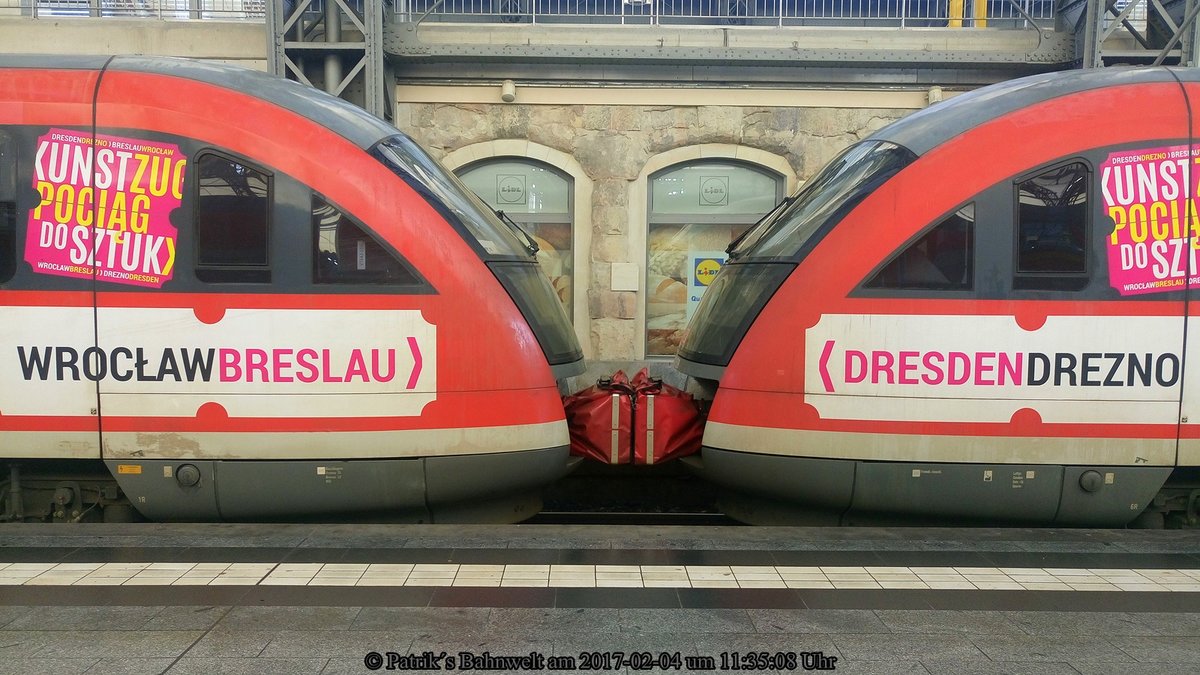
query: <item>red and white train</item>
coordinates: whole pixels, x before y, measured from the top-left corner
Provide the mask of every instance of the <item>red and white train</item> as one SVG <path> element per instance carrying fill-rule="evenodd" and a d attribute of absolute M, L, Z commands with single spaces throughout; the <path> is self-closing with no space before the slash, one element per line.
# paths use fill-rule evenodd
<path fill-rule="evenodd" d="M 536 511 L 536 491 L 568 470 L 568 436 L 557 381 L 582 371 L 582 352 L 563 310 L 523 239 L 409 138 L 347 103 L 298 84 L 237 68 L 165 58 L 7 57 L 0 60 L 0 467 L 0 520 L 128 518 L 131 507 L 147 518 L 195 520 L 304 517 L 385 511 L 419 520 L 518 520 Z"/>
<path fill-rule="evenodd" d="M 715 388 L 702 451 L 701 472 L 731 489 L 730 513 L 749 522 L 996 521 L 1074 525 L 1197 524 L 1200 484 L 1200 360 L 1200 216 L 1196 215 L 1200 178 L 1200 71 L 1144 67 L 1046 74 L 986 87 L 913 114 L 847 149 L 785 204 L 731 246 L 731 258 L 697 308 L 676 367 Z"/>

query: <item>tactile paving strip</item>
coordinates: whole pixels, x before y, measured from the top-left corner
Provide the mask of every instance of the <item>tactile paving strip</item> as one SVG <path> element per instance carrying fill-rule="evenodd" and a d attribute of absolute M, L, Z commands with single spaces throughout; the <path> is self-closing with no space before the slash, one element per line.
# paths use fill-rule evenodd
<path fill-rule="evenodd" d="M 548 565 L 288 563 L 179 563 L 175 562 L 97 563 L 21 563 L 0 563 L 0 585 L 102 585 L 199 585 L 366 586 L 405 587 L 703 588 L 876 589 L 1155 592 L 1200 592 L 1200 570 L 1184 569 L 991 568 L 987 567 L 723 566 L 701 565 Z"/>

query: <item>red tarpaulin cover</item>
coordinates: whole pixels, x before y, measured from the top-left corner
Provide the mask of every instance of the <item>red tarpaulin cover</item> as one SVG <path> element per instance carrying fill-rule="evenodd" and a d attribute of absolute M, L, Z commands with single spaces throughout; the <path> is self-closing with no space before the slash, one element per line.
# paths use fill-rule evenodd
<path fill-rule="evenodd" d="M 632 427 L 633 422 L 632 405 L 633 390 L 624 371 L 617 371 L 611 379 L 600 379 L 596 385 L 583 390 L 566 398 L 564 404 L 570 435 L 571 454 L 611 464 L 629 463 L 631 459 Z"/>
<path fill-rule="evenodd" d="M 613 377 L 599 380 L 596 385 L 566 398 L 564 402 L 570 433 L 572 454 L 611 464 L 655 464 L 698 452 L 701 442 L 703 423 L 698 407 L 690 394 L 648 376 L 648 369 L 641 369 L 631 381 L 623 371 L 616 372 Z"/>
<path fill-rule="evenodd" d="M 634 464 L 656 464 L 693 454 L 700 450 L 703 430 L 703 424 L 698 407 L 691 395 L 660 380 L 650 378 L 646 369 L 642 369 L 634 378 L 631 383 L 636 393 L 634 408 L 634 430 L 635 436 L 633 456 Z"/>

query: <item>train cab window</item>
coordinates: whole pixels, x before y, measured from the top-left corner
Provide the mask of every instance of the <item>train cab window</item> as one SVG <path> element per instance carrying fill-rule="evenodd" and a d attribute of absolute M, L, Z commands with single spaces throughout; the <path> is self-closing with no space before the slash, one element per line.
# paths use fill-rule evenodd
<path fill-rule="evenodd" d="M 409 266 L 381 244 L 361 226 L 319 196 L 313 194 L 312 207 L 313 245 L 313 282 L 320 284 L 364 284 L 415 285 L 421 283 Z"/>
<path fill-rule="evenodd" d="M 0 284 L 9 281 L 15 275 L 17 258 L 16 251 L 16 161 L 15 146 L 9 134 L 0 131 Z"/>
<path fill-rule="evenodd" d="M 1014 281 L 1014 289 L 1078 290 L 1087 284 L 1087 268 L 1086 264 L 1089 190 L 1089 169 L 1083 162 L 1071 162 L 1053 167 L 1016 183 L 1016 267 Z"/>
<path fill-rule="evenodd" d="M 973 289 L 973 247 L 975 212 L 975 204 L 968 204 L 927 230 L 925 234 L 905 248 L 866 284 L 865 288 L 932 290 L 941 291 L 967 291 Z"/>
<path fill-rule="evenodd" d="M 269 214 L 272 200 L 270 175 L 241 161 L 210 153 L 203 155 L 197 160 L 198 186 L 196 217 L 197 278 L 206 282 L 238 283 L 268 283 L 271 277 L 268 252 Z"/>

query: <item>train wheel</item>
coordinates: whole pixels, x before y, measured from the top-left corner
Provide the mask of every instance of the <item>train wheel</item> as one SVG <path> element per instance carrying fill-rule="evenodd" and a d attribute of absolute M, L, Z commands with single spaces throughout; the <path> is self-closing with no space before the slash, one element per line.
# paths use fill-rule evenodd
<path fill-rule="evenodd" d="M 126 523 L 138 521 L 140 519 L 130 503 L 117 503 L 104 506 L 103 511 L 103 522 L 108 523 Z"/>
<path fill-rule="evenodd" d="M 1159 511 L 1154 511 L 1147 509 L 1129 523 L 1128 528 L 1133 529 L 1165 529 L 1165 516 L 1163 512 Z"/>

